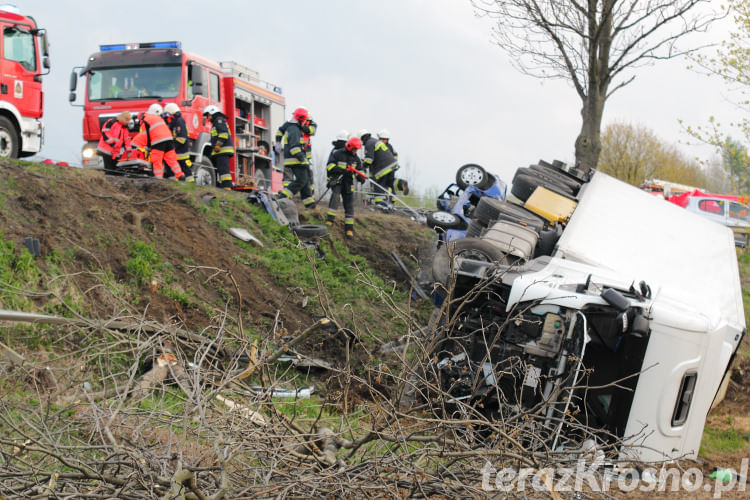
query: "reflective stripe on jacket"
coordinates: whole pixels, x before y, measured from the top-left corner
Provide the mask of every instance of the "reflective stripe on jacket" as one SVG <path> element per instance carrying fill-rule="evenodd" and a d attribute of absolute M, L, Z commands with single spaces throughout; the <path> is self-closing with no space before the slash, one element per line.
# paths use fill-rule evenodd
<path fill-rule="evenodd" d="M 170 117 L 167 123 L 172 133 L 173 138 L 175 142 L 175 150 L 178 160 L 185 160 L 189 158 L 189 151 L 190 141 L 188 136 L 188 132 L 185 120 L 179 112 Z"/>
<path fill-rule="evenodd" d="M 233 143 L 229 129 L 224 115 L 220 113 L 215 113 L 212 118 L 212 127 L 210 133 L 211 137 L 212 155 L 218 155 L 223 154 L 234 155 L 234 150 Z M 216 148 L 218 146 L 218 151 Z"/>
<path fill-rule="evenodd" d="M 169 141 L 173 140 L 172 133 L 164 120 L 160 116 L 147 113 L 143 115 L 141 123 L 142 125 L 141 130 L 146 132 L 149 147 Z"/>
<path fill-rule="evenodd" d="M 107 155 L 111 156 L 115 159 L 122 155 L 125 149 L 130 148 L 130 138 L 128 130 L 115 118 L 111 118 L 102 125 L 101 133 L 101 137 L 97 146 L 97 150 Z"/>
<path fill-rule="evenodd" d="M 277 140 L 281 134 L 284 148 L 284 166 L 308 165 L 308 162 L 306 157 L 304 140 L 301 127 L 296 121 L 288 121 L 282 125 L 277 133 Z"/>

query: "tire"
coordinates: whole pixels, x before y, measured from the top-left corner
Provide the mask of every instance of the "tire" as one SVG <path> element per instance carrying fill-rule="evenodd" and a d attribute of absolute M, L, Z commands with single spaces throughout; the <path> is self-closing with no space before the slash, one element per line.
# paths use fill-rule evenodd
<path fill-rule="evenodd" d="M 302 224 L 304 225 L 292 226 L 291 230 L 299 239 L 312 238 L 317 238 L 325 236 L 328 234 L 328 229 L 326 226 L 322 225 Z"/>
<path fill-rule="evenodd" d="M 20 146 L 20 142 L 18 134 L 15 127 L 12 122 L 5 117 L 0 117 L 0 157 L 14 159 L 18 158 Z"/>
<path fill-rule="evenodd" d="M 479 165 L 475 164 L 465 164 L 458 169 L 456 175 L 456 183 L 460 189 L 466 189 L 469 185 L 473 185 L 482 190 L 485 190 L 491 187 L 494 183 L 494 179 L 491 175 L 487 173 L 485 169 Z"/>
<path fill-rule="evenodd" d="M 540 186 L 563 196 L 573 199 L 575 199 L 570 189 L 565 188 L 561 186 L 544 180 L 539 177 L 523 174 L 517 174 L 512 183 L 511 193 L 523 202 L 526 202 L 536 188 Z"/>
<path fill-rule="evenodd" d="M 208 158 L 203 157 L 200 162 L 194 164 L 194 168 L 195 184 L 198 186 L 216 187 L 216 171 Z"/>
<path fill-rule="evenodd" d="M 544 220 L 532 212 L 522 207 L 492 198 L 484 197 L 479 200 L 472 216 L 478 220 L 486 226 L 489 226 L 493 221 L 502 220 L 517 222 L 531 227 L 538 232 L 542 230 L 545 224 Z"/>
<path fill-rule="evenodd" d="M 476 237 L 476 238 L 480 237 L 482 232 L 487 226 L 477 219 L 472 219 L 467 228 L 465 237 Z"/>
<path fill-rule="evenodd" d="M 576 195 L 582 184 L 582 183 L 571 178 L 550 167 L 539 165 L 532 165 L 528 168 L 534 172 L 538 172 L 560 183 L 569 187 Z"/>
<path fill-rule="evenodd" d="M 567 179 L 560 178 L 543 167 L 533 165 L 528 168 L 518 168 L 513 179 L 520 175 L 526 175 L 530 177 L 536 178 L 543 182 L 547 185 L 555 187 L 563 192 L 569 193 L 569 196 L 573 196 L 578 192 L 580 185 L 571 182 Z"/>
<path fill-rule="evenodd" d="M 432 270 L 434 282 L 447 287 L 451 274 L 451 260 L 450 256 L 457 257 L 468 257 L 487 262 L 495 262 L 503 264 L 507 262 L 505 252 L 492 243 L 478 238 L 463 238 L 452 241 L 440 248 L 436 254 L 433 260 Z"/>
<path fill-rule="evenodd" d="M 429 212 L 426 216 L 426 224 L 432 229 L 441 229 L 445 230 L 452 229 L 466 229 L 466 223 L 463 219 L 452 213 L 443 211 L 436 211 L 434 212 Z"/>

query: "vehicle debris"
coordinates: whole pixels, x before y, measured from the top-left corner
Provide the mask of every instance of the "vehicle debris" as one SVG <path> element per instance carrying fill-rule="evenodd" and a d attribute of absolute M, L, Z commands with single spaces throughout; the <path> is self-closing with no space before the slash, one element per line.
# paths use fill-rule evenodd
<path fill-rule="evenodd" d="M 652 461 L 696 456 L 709 408 L 746 330 L 733 232 L 599 172 L 586 179 L 561 167 L 542 162 L 517 174 L 511 192 L 517 199 L 516 204 L 491 200 L 497 206 L 496 217 L 478 236 L 449 241 L 435 257 L 436 306 L 450 298 L 434 328 L 437 383 L 450 396 L 444 403 L 455 407 L 470 405 L 491 419 L 513 418 L 521 412 L 532 419 L 539 441 L 528 445 L 530 450 L 578 447 L 582 439 L 595 439 L 597 443 L 617 447 L 622 458 Z M 612 215 L 626 209 L 629 215 L 612 224 Z M 535 226 L 524 222 L 531 212 L 541 223 Z M 540 415 L 533 409 L 546 408 Z"/>
<path fill-rule="evenodd" d="M 251 243 L 255 246 L 263 247 L 264 246 L 263 242 L 243 228 L 238 228 L 234 227 L 229 229 L 230 234 L 235 237 L 245 242 Z"/>

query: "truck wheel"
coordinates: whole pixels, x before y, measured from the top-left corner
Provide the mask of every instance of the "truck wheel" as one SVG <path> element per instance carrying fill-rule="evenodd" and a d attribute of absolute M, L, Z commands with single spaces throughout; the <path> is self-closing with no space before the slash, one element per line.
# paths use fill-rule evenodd
<path fill-rule="evenodd" d="M 538 177 L 524 174 L 518 174 L 514 179 L 512 184 L 511 193 L 525 203 L 537 187 L 543 187 L 551 191 L 571 199 L 575 199 L 570 189 L 564 187 L 544 180 Z"/>
<path fill-rule="evenodd" d="M 216 187 L 216 173 L 211 161 L 204 157 L 200 162 L 194 164 L 195 185 L 201 186 Z"/>
<path fill-rule="evenodd" d="M 18 157 L 19 149 L 19 139 L 15 127 L 10 120 L 5 117 L 0 117 L 0 157 L 14 159 Z"/>
<path fill-rule="evenodd" d="M 486 262 L 496 262 L 500 264 L 507 264 L 506 253 L 496 245 L 489 241 L 476 238 L 462 238 L 450 242 L 442 247 L 436 254 L 433 260 L 432 272 L 434 282 L 447 287 L 451 274 L 451 258 L 461 257 L 470 258 Z"/>
<path fill-rule="evenodd" d="M 466 229 L 466 222 L 456 215 L 445 211 L 436 211 L 434 212 L 429 212 L 426 216 L 426 222 L 429 227 L 433 229 L 441 229 L 445 230 L 452 229 Z"/>
<path fill-rule="evenodd" d="M 493 185 L 494 181 L 493 177 L 487 173 L 485 169 L 479 165 L 475 164 L 465 164 L 458 169 L 456 175 L 456 183 L 460 189 L 466 189 L 469 185 L 473 185 L 482 190 L 487 189 Z"/>
<path fill-rule="evenodd" d="M 292 226 L 291 230 L 297 237 L 301 239 L 312 238 L 317 238 L 325 236 L 328 234 L 328 230 L 327 226 L 322 225 L 304 224 L 305 225 Z"/>
<path fill-rule="evenodd" d="M 480 237 L 482 232 L 487 226 L 477 219 L 472 219 L 467 228 L 465 237 Z"/>

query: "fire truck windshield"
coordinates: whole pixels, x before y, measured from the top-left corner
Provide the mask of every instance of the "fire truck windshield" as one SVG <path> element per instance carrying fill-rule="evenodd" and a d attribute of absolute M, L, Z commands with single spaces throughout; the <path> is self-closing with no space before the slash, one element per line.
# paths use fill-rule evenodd
<path fill-rule="evenodd" d="M 180 89 L 181 65 L 172 65 L 170 66 L 151 66 L 129 67 L 97 68 L 89 70 L 88 85 L 88 100 L 93 101 L 150 99 L 157 98 L 172 98 L 177 97 Z"/>
<path fill-rule="evenodd" d="M 15 27 L 6 27 L 3 32 L 3 57 L 7 60 L 18 62 L 25 70 L 33 72 L 37 71 L 37 63 L 34 36 L 27 30 L 22 30 Z"/>

